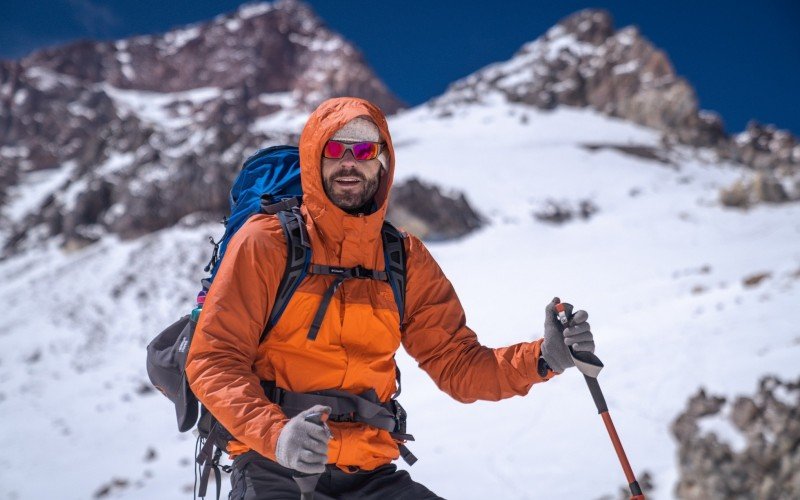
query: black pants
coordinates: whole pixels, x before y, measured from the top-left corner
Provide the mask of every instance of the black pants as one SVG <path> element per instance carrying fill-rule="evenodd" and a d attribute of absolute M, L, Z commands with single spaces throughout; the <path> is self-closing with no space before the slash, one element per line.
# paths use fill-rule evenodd
<path fill-rule="evenodd" d="M 397 469 L 394 464 L 388 464 L 369 471 L 360 471 L 353 473 L 346 473 L 335 466 L 329 465 L 319 479 L 314 499 L 319 500 L 344 499 L 405 500 L 425 500 L 442 499 L 420 484 L 414 482 L 406 471 Z M 300 490 L 293 478 L 293 471 L 265 458 L 253 450 L 234 459 L 231 475 L 232 489 L 228 500 L 300 500 Z"/>

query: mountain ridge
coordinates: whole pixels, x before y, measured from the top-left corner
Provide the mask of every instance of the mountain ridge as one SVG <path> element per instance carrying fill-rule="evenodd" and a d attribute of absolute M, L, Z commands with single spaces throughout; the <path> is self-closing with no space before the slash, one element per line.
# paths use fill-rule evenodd
<path fill-rule="evenodd" d="M 132 238 L 176 223 L 192 213 L 213 220 L 226 211 L 228 186 L 243 158 L 265 145 L 295 142 L 307 114 L 322 99 L 343 94 L 360 96 L 375 101 L 391 114 L 403 105 L 366 65 L 360 52 L 340 35 L 329 30 L 307 5 L 298 0 L 280 0 L 270 3 L 245 4 L 237 11 L 163 33 L 107 42 L 80 41 L 35 52 L 16 62 L 0 62 L 0 222 L 0 241 L 6 255 L 40 243 L 43 238 L 61 237 L 66 248 L 88 245 L 107 232 Z M 452 84 L 444 94 L 426 103 L 445 114 L 462 103 L 484 100 L 491 92 L 500 92 L 507 100 L 550 111 L 558 106 L 584 107 L 661 131 L 663 143 L 645 153 L 663 159 L 677 143 L 714 151 L 717 161 L 735 161 L 759 173 L 761 180 L 731 187 L 735 204 L 788 201 L 800 198 L 800 144 L 792 134 L 753 122 L 744 133 L 728 136 L 718 115 L 700 110 L 692 86 L 676 73 L 668 57 L 631 26 L 616 30 L 609 12 L 589 8 L 566 17 L 540 37 L 526 44 L 509 61 L 494 63 Z M 636 152 L 637 145 L 587 144 L 593 151 L 607 147 Z M 25 192 L 46 189 L 34 203 Z"/>
<path fill-rule="evenodd" d="M 433 99 L 430 105 L 441 108 L 445 114 L 451 105 L 478 101 L 490 91 L 499 91 L 511 102 L 525 103 L 539 109 L 550 110 L 558 106 L 587 107 L 609 116 L 623 119 L 658 130 L 663 133 L 664 148 L 679 144 L 713 149 L 721 160 L 732 160 L 755 170 L 772 172 L 779 177 L 800 181 L 800 141 L 788 131 L 751 121 L 744 132 L 731 135 L 726 132 L 722 118 L 716 113 L 700 109 L 695 90 L 688 81 L 677 73 L 667 54 L 643 36 L 638 27 L 630 25 L 616 30 L 611 13 L 602 9 L 585 9 L 565 17 L 540 37 L 523 45 L 509 60 L 491 64 L 453 83 L 442 96 Z"/>

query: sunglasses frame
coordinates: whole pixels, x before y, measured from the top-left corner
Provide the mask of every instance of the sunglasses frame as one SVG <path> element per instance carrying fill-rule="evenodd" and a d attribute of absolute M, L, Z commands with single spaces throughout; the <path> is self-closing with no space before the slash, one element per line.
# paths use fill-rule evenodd
<path fill-rule="evenodd" d="M 343 158 L 347 151 L 350 151 L 356 161 L 369 161 L 378 158 L 386 142 L 365 141 L 351 142 L 335 140 L 328 140 L 323 148 L 322 155 L 324 158 L 331 159 L 339 159 Z M 358 159 L 353 148 L 359 144 L 377 144 L 378 148 L 374 157 L 361 160 Z M 334 142 L 343 145 L 345 149 L 340 157 L 334 157 L 326 156 L 325 153 L 329 142 Z"/>

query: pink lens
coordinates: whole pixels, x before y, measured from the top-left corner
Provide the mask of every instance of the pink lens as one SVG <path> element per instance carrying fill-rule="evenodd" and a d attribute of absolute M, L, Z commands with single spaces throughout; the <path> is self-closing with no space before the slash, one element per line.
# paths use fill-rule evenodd
<path fill-rule="evenodd" d="M 327 158 L 336 159 L 342 158 L 346 150 L 346 147 L 343 143 L 335 141 L 328 141 L 325 145 L 323 153 L 323 156 Z"/>
<path fill-rule="evenodd" d="M 352 146 L 353 154 L 356 160 L 362 161 L 376 158 L 378 153 L 379 147 L 379 143 L 367 142 L 357 143 Z"/>

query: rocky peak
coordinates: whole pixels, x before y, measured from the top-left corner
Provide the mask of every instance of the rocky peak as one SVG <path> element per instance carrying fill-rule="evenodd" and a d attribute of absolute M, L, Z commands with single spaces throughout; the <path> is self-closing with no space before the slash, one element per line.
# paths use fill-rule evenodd
<path fill-rule="evenodd" d="M 274 143 L 294 143 L 309 112 L 324 99 L 344 95 L 360 96 L 376 103 L 390 114 L 402 105 L 368 67 L 359 51 L 340 35 L 328 29 L 308 5 L 297 0 L 280 0 L 270 3 L 246 4 L 228 15 L 163 33 L 107 42 L 85 40 L 36 52 L 18 61 L 0 61 L 0 244 L 8 253 L 20 250 L 27 242 L 58 236 L 66 247 L 83 245 L 110 231 L 128 238 L 166 227 L 191 213 L 221 214 L 227 210 L 227 190 L 242 161 L 255 150 Z"/>
<path fill-rule="evenodd" d="M 661 130 L 682 142 L 694 145 L 714 145 L 724 138 L 722 123 L 716 116 L 699 113 L 695 92 L 685 80 L 677 76 L 668 56 L 640 34 L 638 28 L 630 26 L 615 31 L 612 17 L 607 11 L 589 9 L 578 12 L 562 20 L 537 39 L 524 45 L 509 61 L 491 65 L 454 84 L 436 104 L 442 105 L 477 100 L 488 93 L 501 92 L 510 102 L 521 102 L 548 110 L 560 105 L 593 108 L 603 113 Z"/>
<path fill-rule="evenodd" d="M 179 92 L 205 87 L 228 89 L 246 88 L 251 95 L 299 90 L 298 97 L 311 107 L 331 93 L 336 94 L 358 90 L 360 95 L 368 96 L 388 112 L 394 112 L 402 105 L 375 76 L 366 65 L 360 52 L 340 35 L 328 29 L 320 18 L 304 3 L 297 0 L 279 0 L 273 3 L 257 3 L 245 4 L 233 13 L 219 16 L 213 20 L 182 27 L 162 34 L 141 36 L 110 42 L 94 42 L 86 40 L 37 52 L 20 61 L 23 71 L 31 68 L 71 78 L 84 85 L 103 82 L 120 89 L 132 89 L 156 92 Z"/>
<path fill-rule="evenodd" d="M 545 38 L 553 38 L 559 36 L 560 31 L 565 31 L 572 34 L 578 42 L 591 44 L 597 46 L 601 45 L 610 37 L 614 35 L 614 26 L 613 19 L 608 11 L 600 9 L 587 9 L 578 12 L 566 18 L 561 21 L 545 35 Z"/>
<path fill-rule="evenodd" d="M 797 176 L 800 171 L 800 153 L 797 149 L 798 140 L 790 134 L 758 125 L 752 125 L 742 134 L 731 138 L 725 131 L 721 118 L 714 113 L 700 110 L 696 93 L 690 84 L 677 74 L 666 53 L 656 47 L 633 25 L 616 30 L 611 15 L 605 10 L 587 9 L 573 14 L 562 20 L 537 39 L 524 45 L 510 60 L 490 65 L 453 84 L 443 96 L 431 102 L 431 106 L 442 108 L 443 114 L 451 113 L 450 107 L 466 102 L 480 102 L 488 96 L 499 93 L 508 101 L 528 104 L 541 109 L 550 109 L 560 106 L 585 107 L 662 131 L 665 145 L 676 143 L 715 148 L 719 158 L 736 161 L 755 169 L 770 168 L 783 169 L 776 174 Z"/>

